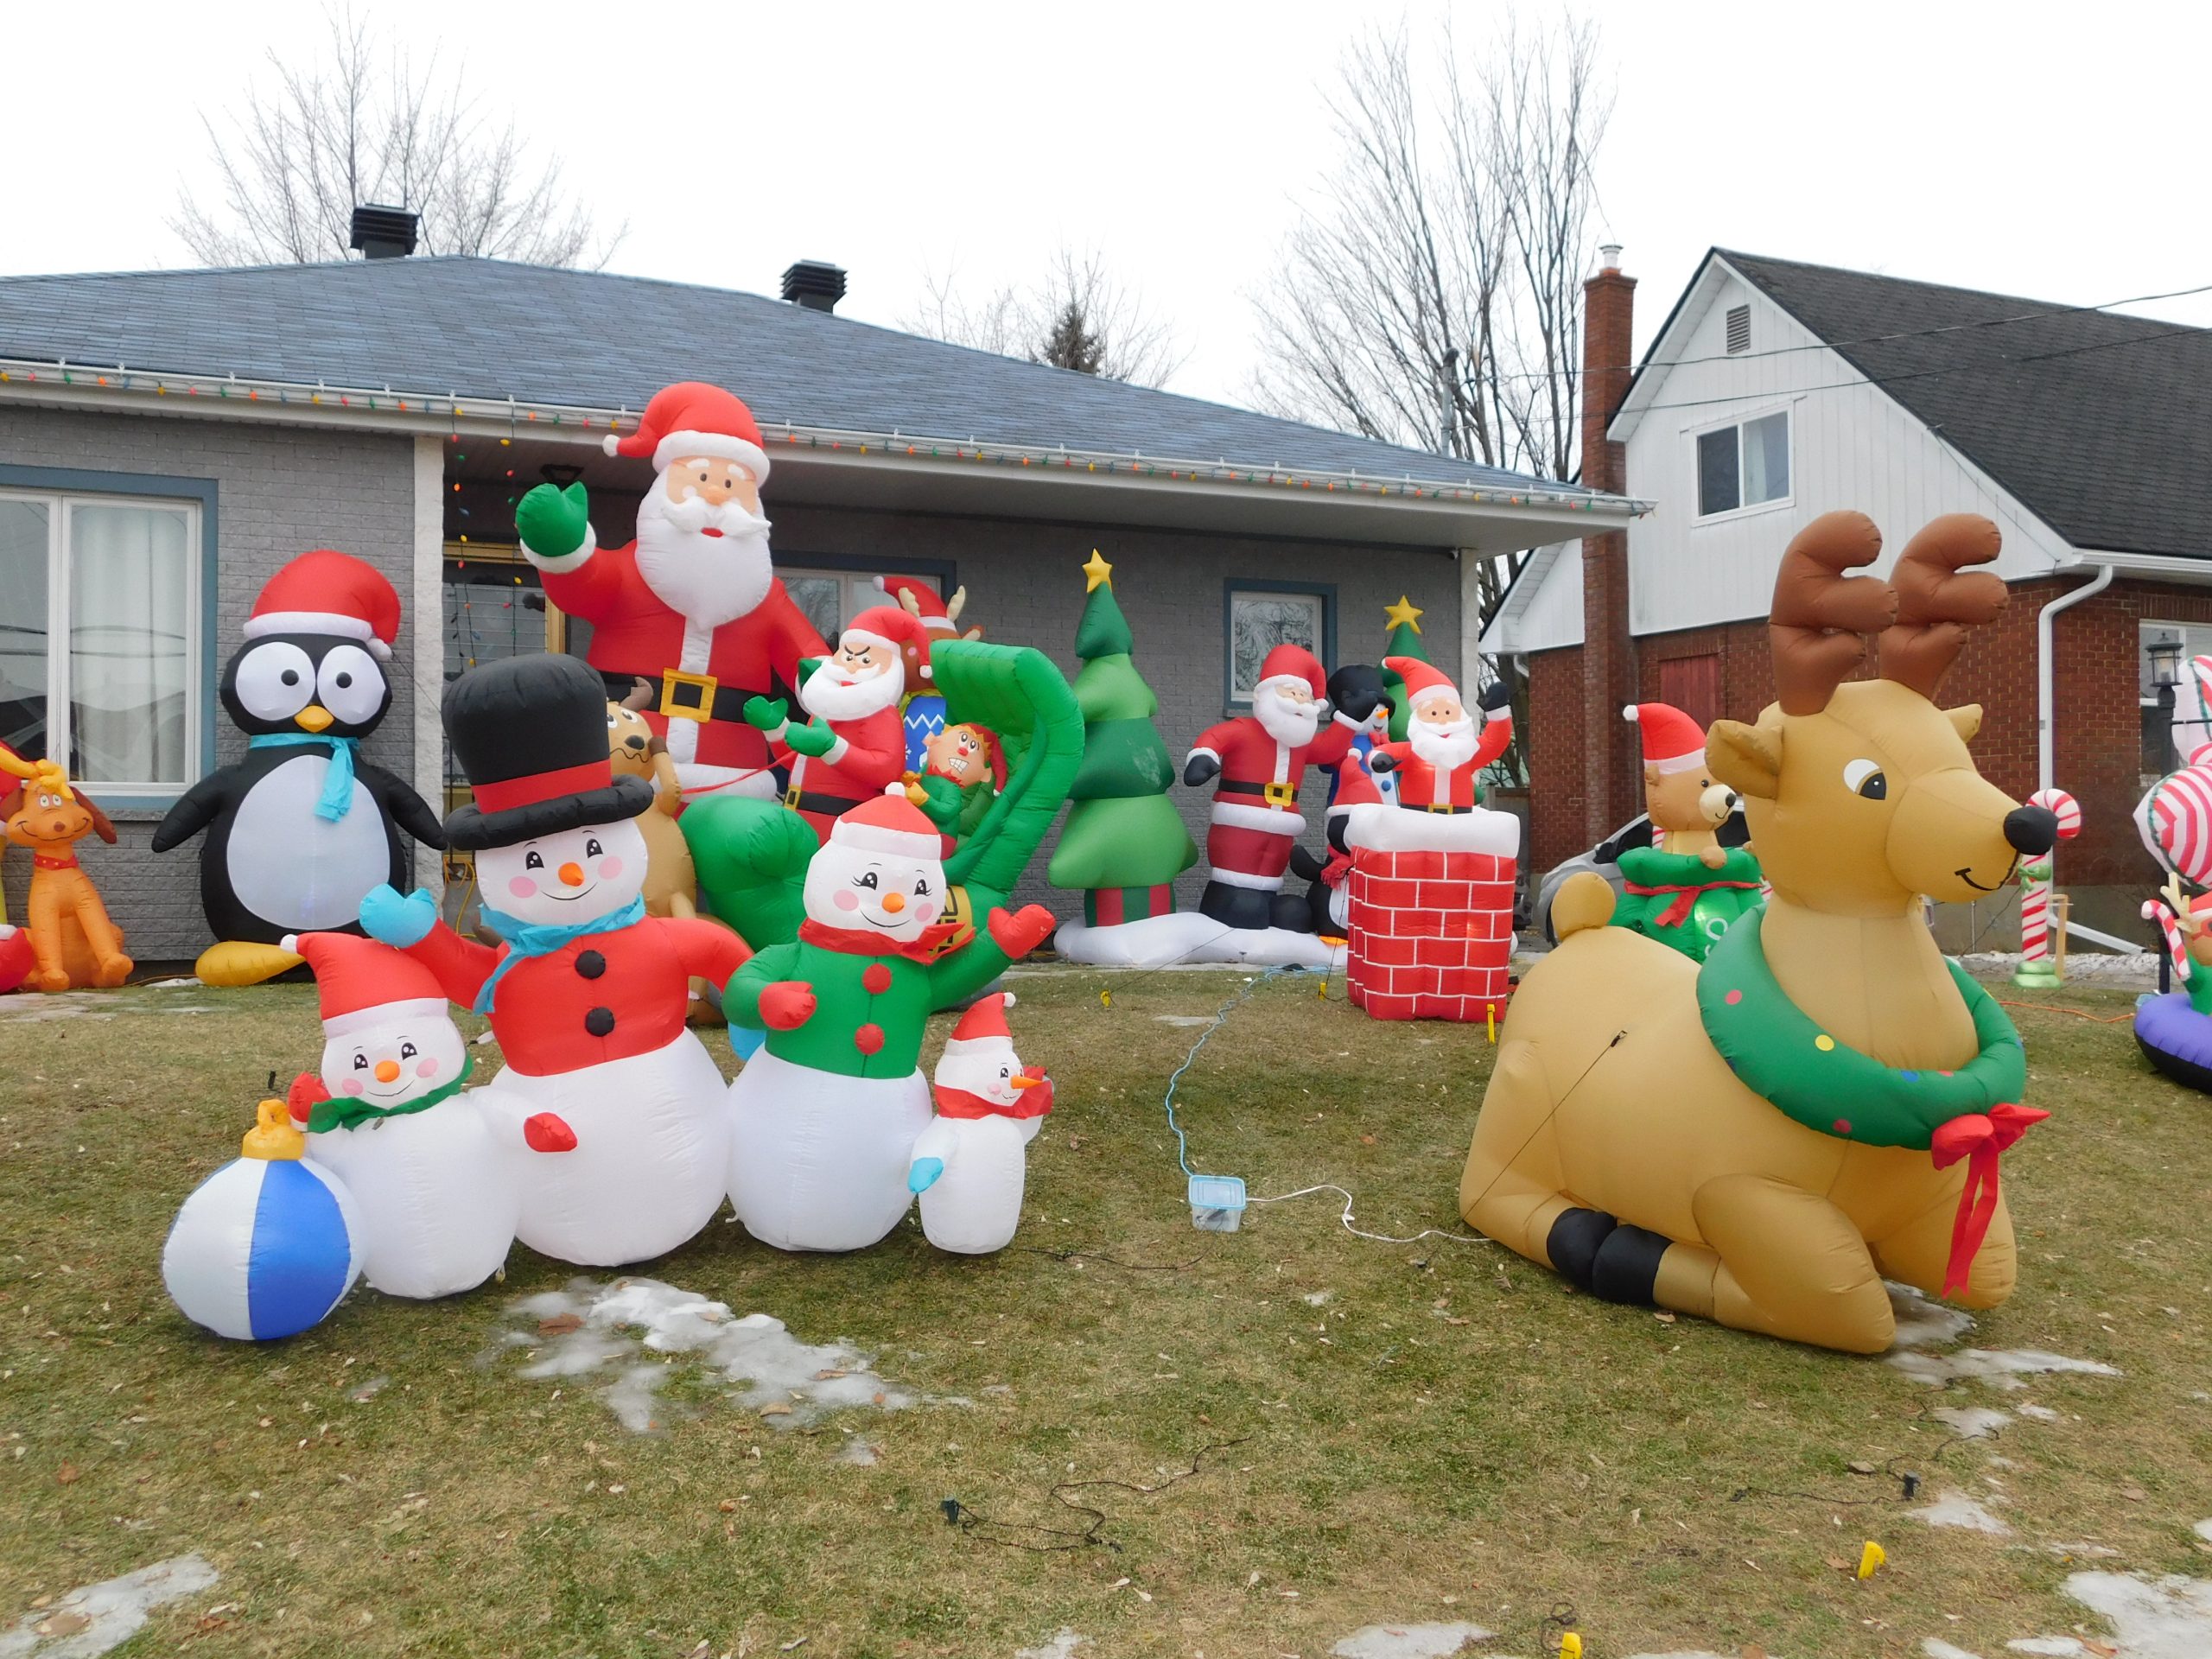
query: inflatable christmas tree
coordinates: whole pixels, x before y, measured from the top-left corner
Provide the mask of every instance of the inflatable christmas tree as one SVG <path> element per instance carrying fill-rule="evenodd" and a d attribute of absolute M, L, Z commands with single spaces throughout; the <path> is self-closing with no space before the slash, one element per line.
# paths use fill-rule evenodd
<path fill-rule="evenodd" d="M 1198 852 L 1167 791 L 1174 779 L 1174 763 L 1152 721 L 1158 701 L 1132 661 L 1133 638 L 1111 586 L 1111 567 L 1095 551 L 1084 568 L 1089 594 L 1076 639 L 1083 665 L 1072 686 L 1084 721 L 1084 762 L 1070 793 L 1071 810 L 1047 873 L 1052 886 L 1085 892 L 1084 924 L 1090 927 L 1114 926 L 1173 912 L 1173 878 L 1195 863 Z"/>
<path fill-rule="evenodd" d="M 1423 662 L 1430 661 L 1422 642 L 1419 620 L 1425 613 L 1403 594 L 1396 604 L 1385 607 L 1389 631 L 1382 658 L 1407 658 Z M 1388 729 L 1390 741 L 1407 741 L 1409 708 L 1402 676 L 1386 665 L 1382 677 L 1391 711 Z"/>

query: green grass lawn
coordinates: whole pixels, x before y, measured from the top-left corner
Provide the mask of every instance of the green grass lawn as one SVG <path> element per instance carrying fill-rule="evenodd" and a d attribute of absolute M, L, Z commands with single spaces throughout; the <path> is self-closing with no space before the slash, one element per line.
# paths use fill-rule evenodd
<path fill-rule="evenodd" d="M 358 1291 L 315 1332 L 267 1348 L 222 1343 L 185 1324 L 162 1292 L 158 1255 L 176 1205 L 236 1148 L 272 1067 L 283 1080 L 319 1054 L 312 988 L 174 989 L 0 1003 L 0 1625 L 68 1589 L 196 1550 L 222 1572 L 213 1590 L 156 1611 L 130 1652 L 593 1655 L 998 1655 L 1078 1630 L 1088 1655 L 1320 1656 L 1360 1625 L 1464 1619 L 1499 1633 L 1470 1651 L 1536 1655 L 1542 1618 L 1567 1605 L 1592 1658 L 1755 1644 L 1791 1658 L 1920 1654 L 1924 1637 L 1993 1656 L 2008 1639 L 2098 1625 L 2057 1588 L 2076 1567 L 2044 1546 L 2090 1541 L 2118 1553 L 2096 1565 L 2154 1573 L 2204 1569 L 2190 1527 L 2212 1513 L 2211 1101 L 2152 1076 L 2124 1025 L 2022 1012 L 2037 1103 L 2056 1110 L 2005 1162 L 2023 1250 L 2021 1291 L 1967 1340 L 2111 1363 L 2125 1377 L 2037 1376 L 2013 1395 L 1966 1382 L 1936 1395 L 1889 1367 L 1597 1303 L 1488 1243 L 1354 1238 L 1327 1196 L 1253 1209 L 1234 1236 L 1194 1230 L 1160 1105 L 1163 1084 L 1236 976 L 1050 969 L 1021 978 L 1016 1044 L 1057 1076 L 1058 1104 L 1033 1148 L 1023 1247 L 983 1261 L 937 1255 L 910 1222 L 878 1249 L 840 1258 L 781 1256 L 721 1222 L 645 1274 L 787 1324 L 805 1342 L 849 1339 L 893 1385 L 940 1402 L 782 1428 L 689 1373 L 671 1379 L 664 1432 L 626 1433 L 589 1381 L 524 1380 L 512 1301 L 567 1283 L 573 1270 L 516 1249 L 503 1283 L 435 1306 Z M 1179 1095 L 1197 1168 L 1243 1174 L 1257 1194 L 1334 1181 L 1357 1192 L 1357 1224 L 1385 1234 L 1446 1228 L 1492 1052 L 1481 1028 L 1377 1024 L 1300 978 L 1264 982 L 1200 1054 Z M 1148 1496 L 1107 1486 L 1071 1494 L 1106 1512 L 1096 1543 L 1046 1554 L 986 1541 L 1069 1542 L 1046 1535 L 948 1525 L 944 1498 L 997 1522 L 1084 1529 L 1050 1489 L 1071 1478 L 1155 1484 L 1212 1446 L 1198 1473 Z M 1846 1466 L 1889 1462 L 1987 1501 L 2015 1535 L 1932 1529 L 1910 1518 L 1892 1482 Z M 2059 1413 L 1961 1445 L 1927 1408 L 2026 1402 Z M 1891 1561 L 1870 1584 L 1834 1570 L 1872 1537 Z M 2084 989 L 2067 1001 L 2111 1016 L 2131 999 Z M 873 1466 L 844 1457 L 850 1430 L 879 1448 Z"/>

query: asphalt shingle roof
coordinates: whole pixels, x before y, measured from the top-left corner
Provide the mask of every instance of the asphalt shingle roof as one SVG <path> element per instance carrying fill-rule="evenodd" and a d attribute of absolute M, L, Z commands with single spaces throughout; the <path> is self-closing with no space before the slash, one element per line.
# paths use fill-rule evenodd
<path fill-rule="evenodd" d="M 744 293 L 623 276 L 448 257 L 227 270 L 0 277 L 0 355 L 185 374 L 247 378 L 637 410 L 661 385 L 690 378 L 735 390 L 763 423 L 1234 462 L 1523 489 L 1535 480 L 1206 402 L 979 352 Z"/>
<path fill-rule="evenodd" d="M 1719 256 L 2080 549 L 2212 558 L 2212 330 L 1716 249 Z"/>

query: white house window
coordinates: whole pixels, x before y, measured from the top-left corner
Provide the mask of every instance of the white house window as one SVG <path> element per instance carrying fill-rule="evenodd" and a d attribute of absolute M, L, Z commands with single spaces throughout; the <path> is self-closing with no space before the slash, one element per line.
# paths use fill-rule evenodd
<path fill-rule="evenodd" d="M 791 597 L 826 642 L 835 643 L 842 629 L 860 612 L 872 606 L 894 602 L 887 600 L 883 591 L 875 588 L 872 574 L 787 566 L 779 563 L 776 572 Z"/>
<path fill-rule="evenodd" d="M 1284 591 L 1231 588 L 1228 594 L 1229 696 L 1233 703 L 1249 703 L 1267 653 L 1279 644 L 1295 643 L 1325 660 L 1329 596 L 1322 591 Z"/>
<path fill-rule="evenodd" d="M 200 527 L 198 505 L 137 498 L 0 492 L 0 739 L 24 757 L 62 756 L 70 776 L 97 793 L 172 792 L 197 775 L 200 709 Z"/>
<path fill-rule="evenodd" d="M 1789 414 L 1786 410 L 1737 424 L 1703 431 L 1697 435 L 1699 516 L 1708 517 L 1788 499 L 1790 493 Z"/>

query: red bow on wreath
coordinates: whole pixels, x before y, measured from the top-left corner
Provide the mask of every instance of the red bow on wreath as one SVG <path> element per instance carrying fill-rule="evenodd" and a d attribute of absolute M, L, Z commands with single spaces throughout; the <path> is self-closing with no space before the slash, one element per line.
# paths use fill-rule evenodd
<path fill-rule="evenodd" d="M 1947 1297 L 1966 1287 L 1972 1262 L 1986 1237 L 1999 1194 L 1999 1160 L 2002 1154 L 2019 1140 L 2032 1125 L 2050 1116 L 2049 1111 L 2004 1102 L 1992 1107 L 1987 1114 L 1961 1115 L 1938 1127 L 1931 1139 L 1931 1156 L 1939 1170 L 1964 1159 L 1968 1160 L 1968 1170 L 1957 1209 L 1942 1294 Z"/>

